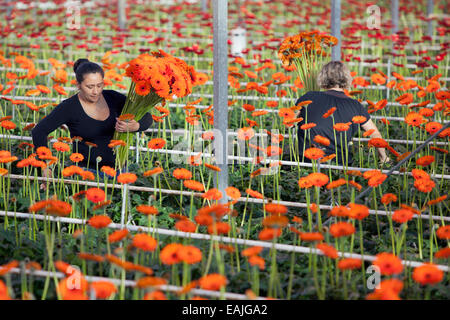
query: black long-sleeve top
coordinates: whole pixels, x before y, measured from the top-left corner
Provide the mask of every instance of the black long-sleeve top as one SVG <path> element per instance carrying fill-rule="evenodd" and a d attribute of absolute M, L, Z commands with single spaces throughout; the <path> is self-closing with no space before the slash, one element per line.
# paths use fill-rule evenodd
<path fill-rule="evenodd" d="M 66 124 L 72 137 L 78 136 L 84 139 L 78 143 L 78 152 L 84 156 L 84 160 L 78 163 L 81 166 L 96 169 L 96 159 L 99 155 L 103 160 L 99 163 L 99 168 L 104 165 L 114 167 L 115 159 L 112 149 L 108 147 L 115 131 L 116 118 L 120 116 L 126 100 L 126 96 L 114 90 L 103 90 L 102 93 L 109 108 L 110 114 L 108 118 L 103 121 L 94 119 L 86 114 L 81 104 L 77 94 L 63 101 L 57 106 L 43 119 L 33 128 L 32 133 L 33 143 L 36 149 L 41 146 L 47 146 L 47 136 L 61 125 Z M 138 121 L 140 125 L 138 132 L 143 131 L 149 128 L 153 121 L 151 114 L 146 113 L 143 118 Z M 99 147 L 92 147 L 90 152 L 89 163 L 87 163 L 89 151 L 89 147 L 84 143 L 87 141 L 95 144 Z M 75 142 L 73 148 L 73 152 L 77 152 Z"/>
<path fill-rule="evenodd" d="M 333 90 L 308 92 L 297 100 L 296 105 L 303 101 L 311 100 L 312 103 L 301 109 L 299 116 L 305 119 L 298 123 L 298 139 L 300 155 L 300 160 L 302 156 L 305 132 L 299 127 L 306 123 L 314 123 L 317 125 L 310 129 L 310 139 L 308 132 L 306 132 L 305 149 L 315 146 L 321 148 L 325 148 L 325 154 L 328 155 L 335 153 L 338 163 L 342 165 L 345 160 L 345 145 L 347 145 L 358 130 L 358 124 L 352 123 L 353 116 L 364 116 L 367 120 L 360 125 L 365 123 L 370 119 L 370 115 L 360 102 L 355 99 L 348 97 L 344 92 Z M 333 118 L 335 123 L 345 123 L 352 122 L 349 129 L 346 133 L 342 132 L 336 131 L 336 146 L 333 127 Z M 324 136 L 330 140 L 330 145 L 325 147 L 313 141 L 316 135 Z M 336 107 L 336 111 L 334 112 L 332 117 L 323 118 L 323 116 L 331 107 Z M 351 163 L 352 159 L 352 155 L 351 150 L 348 150 L 348 162 Z M 341 152 L 341 140 L 344 153 L 344 159 L 342 159 Z M 305 158 L 306 162 L 310 160 Z"/>

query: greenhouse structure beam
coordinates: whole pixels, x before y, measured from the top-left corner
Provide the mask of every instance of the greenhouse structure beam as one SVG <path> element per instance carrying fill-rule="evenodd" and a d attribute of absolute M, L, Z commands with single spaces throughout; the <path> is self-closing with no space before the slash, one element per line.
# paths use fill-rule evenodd
<path fill-rule="evenodd" d="M 228 0 L 213 0 L 213 59 L 213 69 L 214 73 L 213 78 L 214 87 L 213 91 L 214 129 L 215 133 L 214 146 L 214 155 L 216 164 L 220 169 L 215 179 L 215 187 L 225 196 L 225 190 L 228 186 L 228 145 L 226 140 L 228 125 L 228 51 L 227 43 L 228 31 Z M 224 201 L 224 196 L 221 201 Z"/>
<path fill-rule="evenodd" d="M 391 27 L 392 34 L 396 34 L 399 30 L 399 5 L 398 0 L 391 0 L 391 19 L 392 29 Z"/>
<path fill-rule="evenodd" d="M 341 59 L 341 1 L 339 0 L 331 0 L 331 34 L 338 39 L 338 42 L 336 46 L 332 47 L 332 61 L 340 61 Z"/>
<path fill-rule="evenodd" d="M 428 0 L 427 3 L 427 12 L 428 24 L 427 33 L 429 37 L 432 37 L 433 33 L 433 23 L 432 16 L 434 9 L 434 1 L 432 0 Z"/>
<path fill-rule="evenodd" d="M 118 0 L 118 25 L 120 30 L 125 30 L 126 26 L 126 0 Z"/>

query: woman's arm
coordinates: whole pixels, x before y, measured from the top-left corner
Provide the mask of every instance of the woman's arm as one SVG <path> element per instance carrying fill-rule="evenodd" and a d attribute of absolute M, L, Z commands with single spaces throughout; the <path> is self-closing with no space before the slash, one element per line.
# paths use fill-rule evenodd
<path fill-rule="evenodd" d="M 371 119 L 369 119 L 366 123 L 362 124 L 362 129 L 363 127 L 364 131 L 368 131 L 373 129 L 374 131 L 371 135 L 370 137 L 373 138 L 382 138 L 382 136 L 379 131 L 378 129 Z M 385 148 L 377 148 L 377 151 L 379 155 L 381 162 L 386 162 L 390 161 L 389 157 L 387 157 L 386 153 Z"/>
<path fill-rule="evenodd" d="M 71 113 L 70 104 L 63 102 L 57 106 L 32 129 L 32 136 L 33 142 L 35 149 L 42 146 L 48 147 L 47 140 L 47 136 L 52 132 L 62 125 L 69 122 Z"/>

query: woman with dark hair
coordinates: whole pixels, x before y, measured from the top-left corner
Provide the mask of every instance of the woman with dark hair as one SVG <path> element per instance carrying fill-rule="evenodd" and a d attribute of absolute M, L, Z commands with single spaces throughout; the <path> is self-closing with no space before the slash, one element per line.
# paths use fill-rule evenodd
<path fill-rule="evenodd" d="M 298 116 L 303 118 L 303 121 L 298 123 L 298 142 L 300 157 L 303 161 L 309 161 L 303 155 L 303 151 L 311 147 L 316 147 L 324 149 L 325 156 L 336 154 L 336 160 L 341 166 L 346 162 L 348 166 L 352 161 L 352 157 L 351 152 L 344 152 L 348 149 L 348 145 L 354 135 L 358 130 L 359 124 L 364 131 L 368 131 L 372 130 L 371 138 L 382 138 L 382 137 L 376 126 L 370 118 L 370 115 L 360 102 L 348 96 L 344 93 L 344 89 L 350 88 L 351 80 L 351 76 L 349 71 L 345 64 L 339 61 L 332 61 L 323 66 L 319 74 L 317 80 L 319 87 L 327 91 L 312 91 L 308 92 L 297 100 L 296 105 L 303 101 L 313 101 L 308 105 L 303 107 Z M 381 162 L 391 161 L 386 155 L 385 149 L 377 148 Z M 326 138 L 331 142 L 327 147 L 314 141 L 316 140 L 320 141 L 320 137 L 316 138 L 318 135 Z M 344 131 L 334 130 L 333 125 L 339 123 L 348 125 L 342 125 Z M 302 130 L 301 126 L 308 122 L 312 127 L 306 130 Z M 361 116 L 356 123 L 353 120 L 355 116 Z M 327 112 L 333 116 L 326 116 Z M 333 108 L 336 108 L 332 114 Z"/>
<path fill-rule="evenodd" d="M 36 149 L 41 146 L 47 146 L 47 136 L 61 125 L 66 124 L 72 137 L 77 136 L 83 138 L 73 150 L 83 155 L 84 159 L 78 164 L 94 172 L 96 168 L 97 157 L 101 157 L 98 168 L 104 165 L 114 167 L 115 163 L 115 157 L 112 150 L 108 145 L 113 136 L 115 130 L 119 132 L 130 132 L 143 131 L 149 128 L 153 121 L 151 114 L 147 113 L 140 121 L 133 120 L 126 122 L 118 119 L 121 113 L 126 100 L 126 96 L 114 90 L 104 90 L 104 71 L 98 64 L 91 62 L 87 59 L 78 59 L 75 63 L 73 68 L 76 76 L 78 93 L 63 101 L 33 128 L 32 133 L 33 143 Z M 44 171 L 42 175 L 47 176 L 48 172 Z M 89 148 L 88 144 L 94 147 Z"/>

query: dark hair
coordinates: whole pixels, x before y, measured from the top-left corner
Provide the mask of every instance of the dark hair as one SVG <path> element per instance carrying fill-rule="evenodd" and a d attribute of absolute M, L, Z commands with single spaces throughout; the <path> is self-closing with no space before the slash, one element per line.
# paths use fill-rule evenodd
<path fill-rule="evenodd" d="M 100 73 L 104 78 L 104 72 L 102 68 L 98 64 L 91 62 L 87 59 L 83 58 L 77 60 L 74 64 L 73 69 L 75 73 L 77 82 L 81 84 L 84 79 L 84 75 L 86 74 L 93 73 Z"/>

